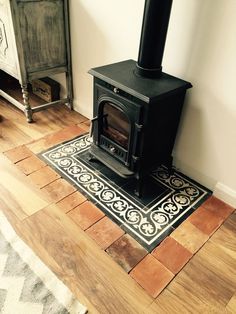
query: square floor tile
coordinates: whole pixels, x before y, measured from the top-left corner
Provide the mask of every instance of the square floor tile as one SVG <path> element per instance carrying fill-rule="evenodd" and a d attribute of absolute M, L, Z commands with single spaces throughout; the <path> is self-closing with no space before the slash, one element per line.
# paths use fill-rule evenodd
<path fill-rule="evenodd" d="M 213 212 L 217 215 L 222 217 L 224 220 L 231 214 L 235 211 L 235 208 L 227 204 L 214 196 L 210 196 L 206 201 L 202 203 L 202 207 Z"/>
<path fill-rule="evenodd" d="M 57 180 L 49 184 L 43 188 L 42 189 L 48 196 L 50 199 L 56 203 L 58 202 L 67 196 L 71 194 L 76 191 L 75 187 L 74 187 L 65 180 L 63 179 L 57 179 Z"/>
<path fill-rule="evenodd" d="M 3 153 L 14 163 L 18 162 L 28 157 L 32 156 L 32 153 L 26 146 L 22 145 L 5 152 Z"/>
<path fill-rule="evenodd" d="M 157 248 L 156 247 L 152 253 L 152 255 L 160 261 L 165 267 L 169 269 L 172 273 L 177 274 L 189 260 L 192 256 L 193 254 L 174 239 L 170 237 L 166 237 Z"/>
<path fill-rule="evenodd" d="M 94 205 L 90 202 L 89 201 L 85 201 L 85 202 L 75 208 L 68 213 L 68 217 L 69 215 L 73 220 L 76 223 L 84 230 L 88 229 L 91 226 L 102 218 L 104 217 L 104 213 L 100 210 Z"/>
<path fill-rule="evenodd" d="M 126 272 L 128 272 L 149 253 L 146 250 L 136 241 L 129 235 L 125 234 L 111 245 L 106 251 Z"/>
<path fill-rule="evenodd" d="M 60 175 L 51 168 L 48 166 L 46 166 L 30 174 L 29 177 L 34 183 L 34 184 L 40 188 L 44 188 L 43 187 L 60 178 Z"/>
<path fill-rule="evenodd" d="M 160 293 L 169 283 L 173 278 L 174 274 L 172 273 L 163 265 L 155 258 L 152 255 L 148 254 L 130 273 L 131 277 L 135 279 L 153 298 L 156 298 Z"/>
<path fill-rule="evenodd" d="M 33 153 L 37 154 L 47 149 L 64 141 L 68 141 L 70 139 L 83 133 L 85 132 L 81 128 L 76 125 L 72 125 L 52 134 L 50 134 L 42 138 L 31 143 L 27 144 L 27 146 Z"/>
<path fill-rule="evenodd" d="M 197 252 L 205 243 L 209 238 L 209 236 L 201 231 L 189 221 L 187 219 L 186 221 L 182 223 L 179 227 L 172 232 L 171 237 L 174 239 L 187 249 L 193 254 Z"/>
<path fill-rule="evenodd" d="M 75 192 L 67 196 L 58 202 L 57 204 L 63 212 L 67 213 L 68 212 L 81 204 L 86 201 L 86 197 L 83 195 L 78 191 Z"/>
<path fill-rule="evenodd" d="M 20 161 L 16 164 L 19 169 L 26 175 L 28 175 L 46 166 L 46 164 L 41 160 L 35 156 L 34 155 Z"/>
<path fill-rule="evenodd" d="M 107 217 L 104 217 L 88 229 L 87 228 L 86 233 L 90 235 L 97 243 L 101 248 L 105 250 L 107 248 L 124 234 L 124 231 Z"/>
<path fill-rule="evenodd" d="M 217 212 L 215 211 L 208 210 L 203 207 L 199 207 L 188 219 L 191 223 L 204 233 L 210 236 L 211 235 L 216 231 L 223 222 L 224 220 L 221 216 L 217 215 Z"/>

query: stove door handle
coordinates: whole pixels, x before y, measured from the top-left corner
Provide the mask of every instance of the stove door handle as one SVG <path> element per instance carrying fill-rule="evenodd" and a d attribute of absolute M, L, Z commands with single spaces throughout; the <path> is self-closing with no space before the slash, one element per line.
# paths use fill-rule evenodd
<path fill-rule="evenodd" d="M 95 117 L 91 119 L 91 121 L 89 133 L 89 137 L 92 137 L 94 130 L 94 124 L 99 118 L 100 117 L 96 116 Z M 107 122 L 107 118 L 108 114 L 105 114 L 101 116 L 104 120 L 105 127 L 107 128 L 108 124 Z"/>
<path fill-rule="evenodd" d="M 91 138 L 93 134 L 94 130 L 94 122 L 98 120 L 98 116 L 97 116 L 93 118 L 92 117 L 91 121 L 89 133 L 89 137 Z"/>

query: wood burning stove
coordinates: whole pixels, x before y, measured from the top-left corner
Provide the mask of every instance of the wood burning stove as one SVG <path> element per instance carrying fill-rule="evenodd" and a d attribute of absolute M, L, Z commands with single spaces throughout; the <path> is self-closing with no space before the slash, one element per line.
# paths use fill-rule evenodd
<path fill-rule="evenodd" d="M 126 178 L 133 177 L 137 178 L 136 194 L 140 197 L 143 180 L 153 169 L 164 163 L 170 170 L 172 166 L 172 151 L 177 131 L 186 90 L 192 86 L 190 83 L 162 72 L 161 65 L 165 42 L 171 8 L 172 0 L 146 0 L 145 5 L 138 61 L 128 60 L 91 69 L 89 73 L 94 76 L 94 102 L 93 106 L 94 114 L 91 130 L 93 141 L 90 151 L 92 157 L 97 159 L 121 176 Z"/>

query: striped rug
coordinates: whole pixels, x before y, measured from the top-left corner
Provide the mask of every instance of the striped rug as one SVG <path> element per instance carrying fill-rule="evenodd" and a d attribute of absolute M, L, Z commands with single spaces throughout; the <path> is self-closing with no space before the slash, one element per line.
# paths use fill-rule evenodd
<path fill-rule="evenodd" d="M 34 253 L 18 236 L 15 232 L 2 212 L 0 210 L 0 314 L 37 314 L 41 313 L 46 314 L 82 314 L 87 312 L 85 307 L 74 297 L 70 291 L 41 261 Z"/>

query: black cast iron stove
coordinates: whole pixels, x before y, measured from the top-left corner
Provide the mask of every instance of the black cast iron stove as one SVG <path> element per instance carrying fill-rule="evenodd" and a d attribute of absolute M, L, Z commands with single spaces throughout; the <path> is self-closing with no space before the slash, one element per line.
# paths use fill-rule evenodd
<path fill-rule="evenodd" d="M 128 60 L 91 69 L 89 73 L 94 76 L 94 116 L 92 120 L 91 129 L 93 140 L 90 151 L 92 158 L 97 159 L 121 176 L 127 178 L 133 177 L 137 178 L 136 194 L 140 197 L 143 180 L 152 170 L 164 163 L 171 171 L 172 165 L 172 152 L 180 118 L 186 90 L 192 86 L 190 83 L 162 72 L 162 60 L 172 3 L 172 0 L 146 0 L 145 4 L 143 22 L 138 61 Z"/>

